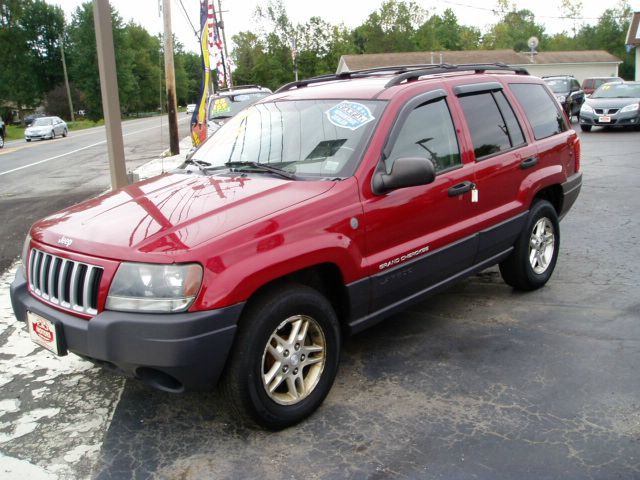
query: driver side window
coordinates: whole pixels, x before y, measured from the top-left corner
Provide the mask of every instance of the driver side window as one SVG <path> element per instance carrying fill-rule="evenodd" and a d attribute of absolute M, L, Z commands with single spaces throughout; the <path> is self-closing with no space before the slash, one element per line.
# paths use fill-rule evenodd
<path fill-rule="evenodd" d="M 390 173 L 395 160 L 404 157 L 419 157 L 426 158 L 432 161 L 435 167 L 436 173 L 453 168 L 461 165 L 461 158 L 456 135 L 451 116 L 445 98 L 421 105 L 412 111 L 407 118 L 389 156 L 385 161 L 386 171 Z"/>

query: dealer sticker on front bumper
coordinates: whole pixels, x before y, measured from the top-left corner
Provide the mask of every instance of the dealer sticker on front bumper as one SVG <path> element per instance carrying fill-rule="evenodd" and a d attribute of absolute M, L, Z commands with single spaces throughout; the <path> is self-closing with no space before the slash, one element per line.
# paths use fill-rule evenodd
<path fill-rule="evenodd" d="M 54 323 L 32 312 L 27 312 L 27 320 L 30 337 L 35 343 L 51 351 L 57 355 L 63 355 L 62 351 L 60 347 L 60 337 L 59 333 L 56 329 Z"/>

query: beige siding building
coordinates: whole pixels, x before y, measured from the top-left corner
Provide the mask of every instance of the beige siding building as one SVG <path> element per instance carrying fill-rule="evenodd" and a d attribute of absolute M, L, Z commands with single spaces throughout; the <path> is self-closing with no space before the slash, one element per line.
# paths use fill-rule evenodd
<path fill-rule="evenodd" d="M 618 68 L 622 61 L 617 57 L 605 51 L 599 50 L 589 51 L 541 52 L 532 56 L 528 53 L 522 53 L 506 50 L 479 50 L 457 51 L 389 53 L 378 54 L 344 55 L 340 58 L 337 73 L 384 66 L 449 63 L 450 64 L 487 63 L 504 63 L 512 66 L 525 67 L 532 75 L 540 76 L 570 74 L 574 76 L 581 82 L 586 77 L 599 77 L 618 76 Z"/>

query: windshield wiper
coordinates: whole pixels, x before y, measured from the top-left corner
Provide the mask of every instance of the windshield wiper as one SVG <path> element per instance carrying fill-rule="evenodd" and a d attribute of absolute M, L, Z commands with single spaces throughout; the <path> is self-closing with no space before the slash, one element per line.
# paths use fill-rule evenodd
<path fill-rule="evenodd" d="M 296 180 L 296 175 L 294 174 L 268 164 L 250 161 L 232 161 L 224 163 L 226 164 L 224 165 L 232 169 L 247 166 L 264 171 L 270 172 L 288 179 L 292 180 Z"/>
<path fill-rule="evenodd" d="M 207 162 L 203 162 L 196 160 L 192 158 L 189 158 L 185 160 L 184 164 L 192 164 L 198 167 L 198 168 L 202 173 L 206 175 L 208 174 L 207 169 L 212 165 Z"/>

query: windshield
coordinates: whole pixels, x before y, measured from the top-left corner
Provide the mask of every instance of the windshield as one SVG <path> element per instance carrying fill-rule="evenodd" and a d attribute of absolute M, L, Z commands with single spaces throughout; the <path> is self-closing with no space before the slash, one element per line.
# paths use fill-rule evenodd
<path fill-rule="evenodd" d="M 47 126 L 52 125 L 52 119 L 50 118 L 41 118 L 34 120 L 33 125 L 34 126 Z"/>
<path fill-rule="evenodd" d="M 568 80 L 560 79 L 547 79 L 545 81 L 553 93 L 567 93 L 570 89 L 570 83 Z"/>
<path fill-rule="evenodd" d="M 211 136 L 194 154 L 192 159 L 212 169 L 227 168 L 229 163 L 237 168 L 238 162 L 267 164 L 297 175 L 327 178 L 347 177 L 354 173 L 359 159 L 360 144 L 368 138 L 386 102 L 378 101 L 317 100 L 297 101 L 282 101 L 253 105 L 240 114 L 234 117 Z"/>
<path fill-rule="evenodd" d="M 608 83 L 610 84 L 605 84 L 600 87 L 592 94 L 591 98 L 640 98 L 640 84 L 622 84 Z"/>
<path fill-rule="evenodd" d="M 211 104 L 209 112 L 209 120 L 232 117 L 248 106 L 269 95 L 271 93 L 265 92 L 256 92 L 252 93 L 248 93 L 222 96 L 213 98 Z"/>

